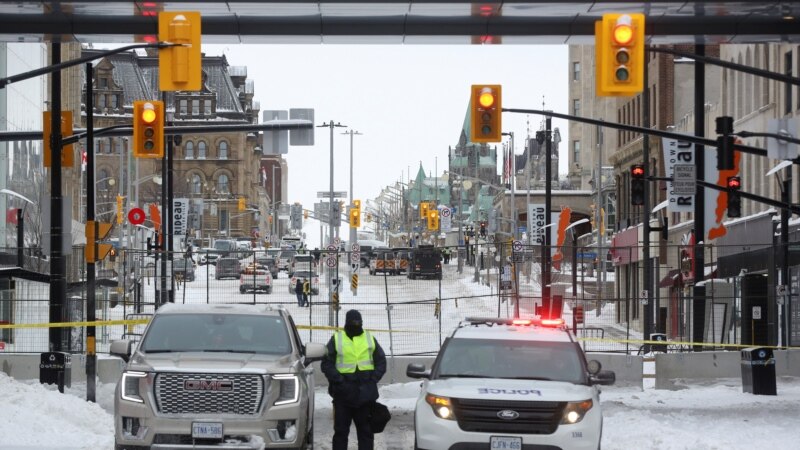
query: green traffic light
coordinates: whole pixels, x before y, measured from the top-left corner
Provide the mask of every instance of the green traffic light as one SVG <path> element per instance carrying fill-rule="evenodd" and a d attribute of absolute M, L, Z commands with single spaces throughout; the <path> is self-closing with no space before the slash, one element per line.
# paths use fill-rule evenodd
<path fill-rule="evenodd" d="M 482 134 L 485 135 L 489 135 L 492 133 L 492 129 L 491 126 L 487 125 L 484 125 L 481 130 Z"/>
<path fill-rule="evenodd" d="M 615 76 L 618 81 L 628 81 L 629 79 L 629 72 L 627 68 L 625 67 L 618 67 L 615 73 Z"/>
<path fill-rule="evenodd" d="M 149 151 L 153 149 L 155 146 L 154 142 L 150 140 L 146 140 L 144 144 L 144 149 Z"/>

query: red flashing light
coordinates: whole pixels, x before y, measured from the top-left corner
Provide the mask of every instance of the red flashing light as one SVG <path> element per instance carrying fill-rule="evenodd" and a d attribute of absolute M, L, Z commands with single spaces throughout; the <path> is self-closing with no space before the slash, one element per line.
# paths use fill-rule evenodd
<path fill-rule="evenodd" d="M 513 319 L 512 322 L 513 325 L 531 325 L 532 323 L 532 321 L 528 319 Z"/>
<path fill-rule="evenodd" d="M 634 165 L 631 169 L 631 175 L 634 177 L 643 177 L 644 175 L 644 167 L 641 165 Z"/>
<path fill-rule="evenodd" d="M 739 177 L 728 177 L 727 182 L 728 188 L 734 189 L 738 189 L 741 188 L 741 181 Z"/>
<path fill-rule="evenodd" d="M 560 318 L 556 319 L 542 319 L 541 322 L 542 326 L 551 326 L 555 327 L 564 325 L 564 320 Z"/>
<path fill-rule="evenodd" d="M 146 35 L 142 38 L 145 42 L 149 43 L 153 43 L 157 42 L 157 37 L 154 35 Z"/>

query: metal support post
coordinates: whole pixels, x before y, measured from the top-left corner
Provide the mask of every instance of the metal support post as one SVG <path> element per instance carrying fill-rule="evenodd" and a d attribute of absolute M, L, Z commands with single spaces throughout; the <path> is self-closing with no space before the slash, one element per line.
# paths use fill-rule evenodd
<path fill-rule="evenodd" d="M 642 208 L 643 234 L 643 288 L 647 293 L 644 299 L 644 309 L 643 332 L 645 340 L 649 340 L 652 326 L 652 314 L 653 310 L 652 305 L 653 292 L 652 273 L 652 261 L 650 257 L 650 184 L 647 177 L 650 173 L 650 159 L 649 134 L 645 133 L 643 136 L 642 144 L 644 175 L 645 179 L 644 188 L 644 202 Z M 643 98 L 643 128 L 649 128 L 650 124 L 649 109 L 650 109 L 647 63 L 642 73 L 645 87 Z"/>
<path fill-rule="evenodd" d="M 86 189 L 87 193 L 86 224 L 92 223 L 95 219 L 95 163 L 93 123 L 93 68 L 92 63 L 86 63 L 86 70 L 86 128 L 87 132 L 86 145 L 87 164 L 86 171 Z M 87 401 L 96 402 L 96 326 L 87 326 L 86 365 L 87 386 L 86 391 Z M 87 261 L 87 292 L 86 319 L 89 323 L 96 321 L 96 266 L 94 261 L 97 256 L 96 252 L 91 262 Z M 95 225 L 93 236 L 97 236 L 97 226 Z M 96 251 L 96 241 L 94 247 Z"/>
<path fill-rule="evenodd" d="M 705 203 L 704 198 L 705 190 L 700 182 L 696 185 L 694 215 L 694 240 L 695 244 L 693 249 L 695 263 L 694 284 L 693 288 L 692 333 L 691 339 L 695 342 L 702 342 L 703 338 L 705 313 L 705 286 L 700 283 L 704 278 L 705 263 L 704 256 L 705 224 Z M 705 134 L 705 112 L 704 108 L 705 88 L 705 64 L 697 60 L 695 64 L 694 77 L 695 81 L 694 98 L 694 135 L 702 138 Z M 694 156 L 697 180 L 705 181 L 704 145 L 695 143 L 695 152 Z M 695 55 L 705 56 L 705 47 L 701 45 L 695 45 Z M 702 347 L 695 346 L 694 351 L 701 351 Z"/>
<path fill-rule="evenodd" d="M 50 225 L 51 233 L 50 250 L 49 323 L 63 322 L 63 310 L 66 296 L 65 263 L 62 251 L 64 226 L 63 221 L 62 172 L 61 156 L 62 152 L 61 119 L 62 106 L 61 99 L 61 75 L 59 71 L 54 71 L 51 76 L 51 135 L 50 139 L 51 153 L 51 184 Z M 49 327 L 49 351 L 64 351 L 64 343 L 65 329 L 57 327 Z M 51 64 L 56 65 L 61 63 L 61 44 L 54 41 L 51 45 Z"/>
<path fill-rule="evenodd" d="M 551 276 L 550 269 L 551 263 L 550 252 L 551 234 L 550 225 L 551 221 L 552 197 L 551 187 L 552 173 L 552 149 L 551 145 L 552 137 L 552 120 L 550 116 L 547 116 L 545 122 L 545 166 L 545 233 L 544 242 L 542 248 L 542 290 L 542 300 L 547 299 L 550 306 L 549 317 L 552 317 L 552 310 L 551 291 L 550 287 L 551 281 Z"/>

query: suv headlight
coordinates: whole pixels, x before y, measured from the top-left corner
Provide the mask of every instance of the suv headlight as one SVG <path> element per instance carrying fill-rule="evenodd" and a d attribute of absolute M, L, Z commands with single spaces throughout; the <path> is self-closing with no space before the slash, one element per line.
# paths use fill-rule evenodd
<path fill-rule="evenodd" d="M 448 420 L 454 420 L 456 419 L 450 399 L 446 397 L 437 396 L 432 394 L 427 394 L 425 398 L 426 402 L 431 405 L 434 413 L 437 417 Z"/>
<path fill-rule="evenodd" d="M 568 402 L 564 410 L 560 424 L 574 424 L 580 422 L 588 411 L 593 407 L 593 401 L 589 399 L 578 402 Z"/>
<path fill-rule="evenodd" d="M 296 375 L 288 374 L 277 374 L 271 377 L 279 383 L 279 394 L 277 399 L 273 405 L 283 405 L 297 402 L 299 399 L 299 380 Z"/>
<path fill-rule="evenodd" d="M 140 380 L 148 375 L 144 372 L 132 371 L 126 371 L 122 373 L 121 386 L 121 399 L 138 403 L 143 403 L 143 398 L 140 392 Z"/>

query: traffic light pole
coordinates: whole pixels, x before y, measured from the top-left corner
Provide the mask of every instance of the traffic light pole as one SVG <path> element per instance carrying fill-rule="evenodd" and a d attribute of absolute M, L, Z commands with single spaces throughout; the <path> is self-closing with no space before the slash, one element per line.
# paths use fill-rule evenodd
<path fill-rule="evenodd" d="M 704 248 L 705 234 L 705 191 L 699 182 L 695 190 L 694 219 L 694 282 L 692 300 L 692 342 L 703 342 L 706 297 L 704 284 L 697 283 L 704 280 L 705 270 Z M 694 136 L 705 136 L 705 64 L 700 61 L 695 61 L 694 72 L 695 83 L 694 88 Z M 698 181 L 705 181 L 705 170 L 704 145 L 700 143 L 695 143 L 695 149 L 694 160 L 696 168 L 696 177 Z M 699 56 L 705 56 L 705 47 L 701 45 L 695 45 L 695 53 Z M 700 351 L 703 347 L 695 346 L 694 351 Z"/>
<path fill-rule="evenodd" d="M 161 213 L 161 219 L 160 242 L 155 243 L 159 246 L 158 256 L 160 260 L 155 263 L 160 265 L 161 269 L 160 286 L 160 292 L 156 302 L 156 309 L 168 301 L 167 292 L 167 258 L 166 254 L 168 241 L 168 217 L 167 212 L 169 208 L 167 204 L 168 199 L 167 186 L 168 163 L 167 158 L 168 152 L 166 152 L 162 158 Z M 162 90 L 162 101 L 166 102 L 166 92 Z M 172 138 L 164 136 L 167 141 Z"/>
<path fill-rule="evenodd" d="M 546 153 L 545 162 L 545 233 L 542 258 L 543 264 L 541 269 L 542 275 L 542 284 L 541 288 L 542 294 L 542 301 L 547 300 L 549 305 L 548 318 L 552 318 L 552 311 L 553 305 L 550 286 L 551 282 L 551 260 L 550 256 L 551 232 L 550 228 L 551 220 L 551 200 L 552 194 L 551 190 L 552 170 L 552 151 L 551 147 L 552 133 L 552 118 L 548 115 L 545 121 L 545 149 Z"/>
<path fill-rule="evenodd" d="M 61 159 L 62 151 L 61 120 L 61 76 L 60 71 L 54 71 L 51 78 L 51 134 L 50 138 L 51 152 L 51 187 L 50 224 L 51 234 L 50 247 L 49 323 L 63 322 L 63 307 L 66 296 L 65 263 L 62 252 L 63 236 L 63 226 L 62 167 Z M 49 351 L 65 351 L 64 340 L 65 328 L 49 327 Z M 51 45 L 51 62 L 57 66 L 61 59 L 61 44 L 54 41 Z"/>
<path fill-rule="evenodd" d="M 643 286 L 646 291 L 645 298 L 642 299 L 644 308 L 643 334 L 645 340 L 649 340 L 651 335 L 653 307 L 652 270 L 652 262 L 650 252 L 650 212 L 651 208 L 650 201 L 650 183 L 644 182 L 644 202 L 642 208 L 643 234 Z M 643 79 L 645 88 L 643 98 L 643 128 L 650 129 L 650 118 L 649 113 L 650 107 L 648 83 L 648 70 L 646 62 L 643 72 Z M 646 133 L 642 135 L 642 145 L 644 174 L 645 178 L 649 175 L 650 159 L 649 134 Z"/>
<path fill-rule="evenodd" d="M 86 63 L 86 128 L 87 138 L 86 142 L 87 174 L 86 188 L 87 192 L 86 225 L 94 224 L 95 216 L 95 161 L 93 133 L 93 68 L 92 63 Z M 90 324 L 87 328 L 86 363 L 86 374 L 87 378 L 86 397 L 87 401 L 96 402 L 96 327 Z M 97 258 L 96 241 L 92 246 L 95 252 L 94 258 L 87 259 L 87 291 L 86 320 L 91 323 L 96 320 L 96 267 L 95 262 Z M 96 225 L 93 236 L 98 236 Z"/>

